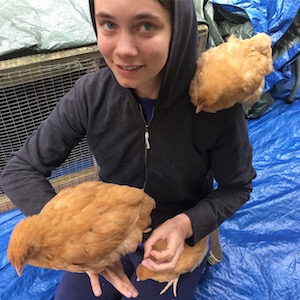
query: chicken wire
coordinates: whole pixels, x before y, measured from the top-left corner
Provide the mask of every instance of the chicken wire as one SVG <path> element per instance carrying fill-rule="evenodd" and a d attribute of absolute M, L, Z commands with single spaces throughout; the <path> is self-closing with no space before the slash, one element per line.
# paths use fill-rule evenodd
<path fill-rule="evenodd" d="M 1 173 L 12 152 L 18 150 L 27 138 L 50 113 L 61 97 L 68 92 L 78 78 L 87 73 L 96 71 L 99 67 L 104 66 L 104 61 L 96 51 L 87 57 L 73 56 L 67 58 L 51 60 L 27 65 L 22 65 L 22 58 L 18 59 L 17 67 L 5 69 L 1 61 L 0 82 L 0 97 L 1 101 L 0 112 L 0 173 Z M 79 183 L 88 180 L 92 180 L 98 177 L 98 168 L 89 149 L 86 138 L 74 148 L 69 157 L 59 168 L 53 171 L 49 179 L 54 187 L 57 191 L 66 186 Z M 0 188 L 0 204 L 7 200 L 2 190 Z"/>

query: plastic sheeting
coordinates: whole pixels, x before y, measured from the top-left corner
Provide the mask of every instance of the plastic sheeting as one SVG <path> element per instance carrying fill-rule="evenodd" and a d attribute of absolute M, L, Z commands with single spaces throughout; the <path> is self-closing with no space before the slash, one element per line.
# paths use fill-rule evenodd
<path fill-rule="evenodd" d="M 263 32 L 268 34 L 272 37 L 273 59 L 274 72 L 267 76 L 266 79 L 265 91 L 271 90 L 275 85 L 281 81 L 285 82 L 291 79 L 293 74 L 290 71 L 290 65 L 300 53 L 300 11 L 300 1 L 290 0 L 209 0 L 216 5 L 219 5 L 234 15 L 244 18 L 249 18 L 253 27 L 253 32 L 256 33 Z"/>
<path fill-rule="evenodd" d="M 280 101 L 276 101 L 271 110 L 259 119 L 249 121 L 249 132 L 254 152 L 254 166 L 257 172 L 257 177 L 254 181 L 254 188 L 250 201 L 229 220 L 225 221 L 221 228 L 221 242 L 224 253 L 224 259 L 222 263 L 207 271 L 196 293 L 197 299 L 229 300 L 233 299 L 244 300 L 298 300 L 300 293 L 300 153 L 300 105 L 299 101 L 289 106 Z"/>
<path fill-rule="evenodd" d="M 0 0 L 0 58 L 16 52 L 24 51 L 31 53 L 36 53 L 44 51 L 49 51 L 67 49 L 92 44 L 96 42 L 95 34 L 90 20 L 88 0 L 49 0 L 45 1 L 37 0 Z"/>
<path fill-rule="evenodd" d="M 254 166 L 257 172 L 257 177 L 254 181 L 254 190 L 249 201 L 231 218 L 225 221 L 221 227 L 221 242 L 224 258 L 220 264 L 210 268 L 205 272 L 195 294 L 195 300 L 298 300 L 300 293 L 300 145 L 300 101 L 289 105 L 277 100 L 270 110 L 259 119 L 249 121 L 249 132 L 254 151 Z M 52 299 L 62 272 L 40 269 L 28 265 L 25 269 L 23 275 L 20 279 L 6 258 L 6 250 L 10 234 L 15 224 L 24 216 L 17 210 L 0 215 L 0 224 L 1 228 L 0 237 L 0 299 L 11 300 L 45 300 Z"/>
<path fill-rule="evenodd" d="M 54 294 L 62 272 L 38 268 L 27 265 L 24 270 L 22 277 L 19 278 L 14 268 L 10 265 L 6 255 L 7 247 L 10 235 L 15 225 L 25 216 L 18 210 L 14 210 L 9 212 L 0 214 L 0 229 L 1 227 L 0 236 L 0 300 L 48 300 L 53 299 Z"/>

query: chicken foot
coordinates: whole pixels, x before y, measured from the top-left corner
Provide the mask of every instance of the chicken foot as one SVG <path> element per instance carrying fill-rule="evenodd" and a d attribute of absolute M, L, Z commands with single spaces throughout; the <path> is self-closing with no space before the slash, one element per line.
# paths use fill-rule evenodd
<path fill-rule="evenodd" d="M 168 282 L 164 288 L 160 293 L 160 295 L 164 294 L 169 288 L 170 287 L 173 285 L 173 293 L 176 298 L 177 296 L 177 285 L 179 280 L 179 276 L 178 278 L 176 278 Z"/>

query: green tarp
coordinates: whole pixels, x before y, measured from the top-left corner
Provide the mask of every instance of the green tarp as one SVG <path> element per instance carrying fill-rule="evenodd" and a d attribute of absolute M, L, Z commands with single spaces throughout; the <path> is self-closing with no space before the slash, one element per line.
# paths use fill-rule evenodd
<path fill-rule="evenodd" d="M 95 34 L 90 20 L 88 4 L 88 0 L 49 0 L 45 1 L 41 0 L 0 0 L 0 59 L 12 56 L 16 53 L 19 57 L 21 51 L 27 54 L 31 54 L 49 51 L 67 49 L 92 44 L 96 42 Z"/>

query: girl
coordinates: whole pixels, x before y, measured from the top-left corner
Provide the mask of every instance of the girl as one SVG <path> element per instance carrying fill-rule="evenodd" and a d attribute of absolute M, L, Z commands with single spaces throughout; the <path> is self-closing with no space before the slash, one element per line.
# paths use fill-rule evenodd
<path fill-rule="evenodd" d="M 151 280 L 136 282 L 135 267 L 141 262 L 150 269 L 156 271 L 166 271 L 174 267 L 182 251 L 184 242 L 192 245 L 217 228 L 224 220 L 232 215 L 248 200 L 252 187 L 251 182 L 255 175 L 252 165 L 252 150 L 248 138 L 246 121 L 240 104 L 214 114 L 202 112 L 196 114 L 188 93 L 190 83 L 195 71 L 197 55 L 197 24 L 192 0 L 97 0 L 90 1 L 91 15 L 97 34 L 99 50 L 108 65 L 97 73 L 84 75 L 59 103 L 51 114 L 27 140 L 23 147 L 12 155 L 2 174 L 1 187 L 26 216 L 36 213 L 56 194 L 47 179 L 53 169 L 60 165 L 68 156 L 73 147 L 85 136 L 100 167 L 99 180 L 142 188 L 155 199 L 157 206 L 152 215 L 154 231 L 138 251 L 123 257 L 123 267 L 100 275 L 90 274 L 74 274 L 65 272 L 56 294 L 55 300 L 84 300 L 100 298 L 113 300 L 126 298 L 149 299 L 158 299 L 162 285 Z M 191 299 L 204 268 L 205 260 L 194 272 L 183 275 L 179 281 L 177 299 L 186 300 Z M 168 249 L 160 253 L 152 251 L 152 245 L 159 239 L 167 239 Z M 173 299 L 172 289 L 168 289 L 161 299 Z M 219 183 L 217 189 L 213 190 L 213 178 Z M 157 259 L 156 263 L 148 259 L 151 254 Z"/>

